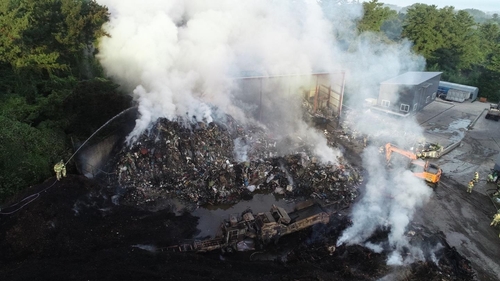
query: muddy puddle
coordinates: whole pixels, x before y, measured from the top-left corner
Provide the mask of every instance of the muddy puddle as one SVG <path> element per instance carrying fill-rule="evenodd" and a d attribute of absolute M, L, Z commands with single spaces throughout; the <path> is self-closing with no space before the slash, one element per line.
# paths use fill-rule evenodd
<path fill-rule="evenodd" d="M 431 130 L 429 130 L 429 132 L 434 133 L 444 134 L 446 135 L 450 134 L 449 140 L 452 142 L 456 142 L 461 140 L 464 138 L 467 127 L 471 122 L 471 120 L 467 119 L 459 119 L 452 122 L 448 125 L 448 128 L 444 129 L 435 128 Z"/>
<path fill-rule="evenodd" d="M 293 211 L 296 203 L 279 197 L 272 193 L 267 194 L 255 194 L 251 200 L 243 201 L 231 206 L 226 205 L 222 206 L 206 206 L 198 208 L 192 212 L 193 216 L 199 217 L 198 228 L 199 232 L 195 238 L 204 238 L 213 237 L 216 235 L 220 225 L 223 220 L 228 218 L 230 214 L 240 214 L 244 211 L 249 208 L 255 213 L 265 212 L 269 210 L 273 204 L 283 208 L 288 212 Z"/>

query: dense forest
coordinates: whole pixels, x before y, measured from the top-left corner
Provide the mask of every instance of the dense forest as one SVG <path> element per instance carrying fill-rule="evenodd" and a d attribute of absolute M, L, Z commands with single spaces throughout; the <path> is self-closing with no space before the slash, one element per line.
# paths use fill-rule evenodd
<path fill-rule="evenodd" d="M 106 7 L 102 7 L 94 1 L 80 0 L 2 0 L 0 6 L 0 201 L 19 190 L 41 181 L 53 175 L 52 165 L 62 159 L 67 160 L 73 151 L 73 143 L 83 140 L 110 118 L 130 105 L 129 98 L 117 91 L 118 85 L 104 78 L 102 70 L 95 58 L 97 39 L 106 35 L 101 27 L 108 19 L 109 13 Z"/>
<path fill-rule="evenodd" d="M 109 10 L 92 0 L 1 0 L 0 8 L 0 202 L 17 191 L 40 182 L 53 174 L 52 166 L 61 159 L 68 159 L 73 152 L 75 143 L 82 142 L 106 121 L 131 105 L 131 101 L 127 94 L 120 93 L 119 86 L 106 78 L 96 58 L 98 51 L 98 39 L 107 35 L 101 27 L 109 20 Z M 455 10 L 452 6 L 438 9 L 435 5 L 416 4 L 396 12 L 377 0 L 362 3 L 364 15 L 357 23 L 358 32 L 375 32 L 389 44 L 407 40 L 413 42 L 413 50 L 426 58 L 428 71 L 443 71 L 442 80 L 480 87 L 480 96 L 492 101 L 500 100 L 500 19 L 497 14 L 489 15 L 477 10 Z"/>

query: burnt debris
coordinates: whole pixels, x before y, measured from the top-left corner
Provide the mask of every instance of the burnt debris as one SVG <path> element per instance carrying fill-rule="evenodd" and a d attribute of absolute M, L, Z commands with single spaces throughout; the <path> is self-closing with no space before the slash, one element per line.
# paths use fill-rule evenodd
<path fill-rule="evenodd" d="M 298 137 L 294 139 L 278 137 L 261 127 L 250 125 L 244 126 L 228 117 L 225 123 L 207 122 L 187 122 L 183 119 L 173 120 L 159 119 L 149 131 L 141 135 L 132 145 L 123 147 L 114 160 L 114 182 L 126 191 L 121 201 L 122 204 L 141 206 L 152 204 L 158 199 L 177 198 L 185 202 L 198 205 L 213 204 L 235 204 L 253 192 L 275 193 L 286 198 L 313 198 L 321 200 L 325 203 L 335 203 L 346 207 L 357 197 L 357 187 L 361 180 L 359 171 L 340 157 L 333 163 L 320 163 L 311 153 L 312 144 Z M 326 133 L 330 146 L 336 146 L 333 138 Z"/>

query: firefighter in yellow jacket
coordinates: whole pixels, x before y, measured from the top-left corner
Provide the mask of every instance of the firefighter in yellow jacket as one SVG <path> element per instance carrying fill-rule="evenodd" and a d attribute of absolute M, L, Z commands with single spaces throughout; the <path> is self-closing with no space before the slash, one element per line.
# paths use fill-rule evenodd
<path fill-rule="evenodd" d="M 472 190 L 474 186 L 474 181 L 472 180 L 471 179 L 468 185 L 467 191 L 468 193 L 472 193 Z"/>
<path fill-rule="evenodd" d="M 495 214 L 491 223 L 490 222 L 490 226 L 496 226 L 500 221 L 500 213 L 496 213 L 498 214 Z"/>
<path fill-rule="evenodd" d="M 61 161 L 54 165 L 54 170 L 56 173 L 57 180 L 60 181 L 62 177 L 66 177 L 66 168 L 64 163 L 62 159 Z"/>

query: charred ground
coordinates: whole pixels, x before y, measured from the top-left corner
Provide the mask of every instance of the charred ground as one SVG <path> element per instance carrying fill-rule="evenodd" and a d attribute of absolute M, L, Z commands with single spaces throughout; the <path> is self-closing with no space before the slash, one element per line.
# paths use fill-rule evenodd
<path fill-rule="evenodd" d="M 160 279 L 181 280 L 373 280 L 392 274 L 396 280 L 472 280 L 473 276 L 469 263 L 452 248 L 448 246 L 443 235 L 430 233 L 422 227 L 415 226 L 414 243 L 421 243 L 424 249 L 428 249 L 428 260 L 414 263 L 409 267 L 390 267 L 386 265 L 387 256 L 384 252 L 376 253 L 360 246 L 339 246 L 333 253 L 328 250 L 328 246 L 334 245 L 340 233 L 349 223 L 348 218 L 341 214 L 335 215 L 329 224 L 284 237 L 264 251 L 255 254 L 245 253 L 222 256 L 219 252 L 202 254 L 188 253 L 176 253 L 164 251 L 164 247 L 195 234 L 197 219 L 188 213 L 177 216 L 168 210 L 153 212 L 125 206 L 113 206 L 108 193 L 96 183 L 81 176 L 70 176 L 43 192 L 40 198 L 11 216 L 2 218 L 0 232 L 2 257 L 1 275 L 10 280 L 156 280 Z M 54 178 L 30 191 L 35 192 L 53 184 Z M 380 230 L 372 239 L 385 240 L 387 232 Z M 439 244 L 443 245 L 435 254 L 434 262 L 430 251 Z"/>
<path fill-rule="evenodd" d="M 10 199 L 10 203 L 19 202 L 28 195 L 39 194 L 38 198 L 18 211 L 1 217 L 0 226 L 1 275 L 10 280 L 215 280 L 373 280 L 384 278 L 391 280 L 472 280 L 474 275 L 469 262 L 447 243 L 443 234 L 430 232 L 422 226 L 412 225 L 410 243 L 420 245 L 425 255 L 425 260 L 401 267 L 387 265 L 389 249 L 383 249 L 378 253 L 358 245 L 334 247 L 340 234 L 350 223 L 346 209 L 355 199 L 341 194 L 356 189 L 357 182 L 341 175 L 349 164 L 332 167 L 319 166 L 310 159 L 299 165 L 303 157 L 281 157 L 267 158 L 257 157 L 246 166 L 249 170 L 248 185 L 253 182 L 262 184 L 263 191 L 274 192 L 291 184 L 286 175 L 292 165 L 303 175 L 311 174 L 311 178 L 305 178 L 284 196 L 292 198 L 316 197 L 324 202 L 337 202 L 334 196 L 342 196 L 343 204 L 334 205 L 334 213 L 328 225 L 317 225 L 309 229 L 283 237 L 262 251 L 227 254 L 212 252 L 203 254 L 169 252 L 166 248 L 196 235 L 198 219 L 186 211 L 180 214 L 170 205 L 159 205 L 161 194 L 183 194 L 181 190 L 197 191 L 199 196 L 177 197 L 196 206 L 200 200 L 206 200 L 204 190 L 221 184 L 221 171 L 238 183 L 238 188 L 233 190 L 238 196 L 231 200 L 245 200 L 237 190 L 244 190 L 246 184 L 236 171 L 245 167 L 236 165 L 234 173 L 226 165 L 231 156 L 221 160 L 215 171 L 204 180 L 186 187 L 186 180 L 190 181 L 188 169 L 198 168 L 204 161 L 192 162 L 183 159 L 197 153 L 186 149 L 200 147 L 191 139 L 184 151 L 177 145 L 179 162 L 175 162 L 180 177 L 171 177 L 175 181 L 162 190 L 143 188 L 139 200 L 133 201 L 138 184 L 131 184 L 119 199 L 126 204 L 116 204 L 116 188 L 78 175 L 71 175 L 59 182 L 53 178 Z M 124 160 L 137 153 L 136 164 L 142 156 L 146 164 L 151 166 L 150 156 L 159 157 L 148 146 L 142 145 L 120 154 Z M 354 157 L 351 163 L 360 163 L 355 157 L 360 149 L 359 143 L 339 140 L 335 144 L 344 150 L 344 155 Z M 333 170 L 340 171 L 331 179 L 338 188 L 330 190 L 324 182 L 313 179 Z M 388 229 L 382 229 L 371 237 L 375 241 L 386 241 Z M 267 177 L 259 176 L 258 172 L 249 173 L 251 168 L 257 170 L 261 164 Z M 22 206 L 23 202 L 1 211 L 9 213 Z M 142 170 L 141 184 L 149 184 L 149 179 Z M 190 131 L 186 136 L 196 139 L 196 131 Z M 170 156 L 167 146 L 162 155 Z M 223 133 L 231 131 L 215 128 Z M 183 131 L 175 128 L 170 133 Z M 267 182 L 270 173 L 275 176 Z M 206 132 L 207 126 L 197 133 Z M 357 165 L 353 164 L 350 169 L 355 170 Z M 275 185 L 267 188 L 272 180 Z M 334 141 L 331 133 L 329 140 Z M 218 200 L 225 200 L 223 195 Z"/>

